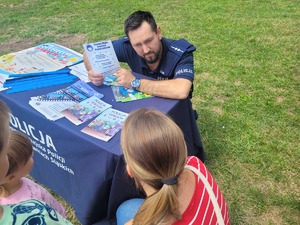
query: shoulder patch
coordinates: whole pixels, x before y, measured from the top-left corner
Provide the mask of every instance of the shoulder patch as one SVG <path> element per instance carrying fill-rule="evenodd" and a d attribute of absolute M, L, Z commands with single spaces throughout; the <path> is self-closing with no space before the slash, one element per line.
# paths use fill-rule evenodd
<path fill-rule="evenodd" d="M 190 43 L 186 40 L 184 39 L 180 39 L 175 41 L 170 45 L 170 50 L 178 55 L 181 55 L 186 52 L 192 52 L 196 50 L 196 48 Z"/>
<path fill-rule="evenodd" d="M 129 38 L 126 36 L 125 35 L 122 39 L 123 42 L 129 42 Z"/>

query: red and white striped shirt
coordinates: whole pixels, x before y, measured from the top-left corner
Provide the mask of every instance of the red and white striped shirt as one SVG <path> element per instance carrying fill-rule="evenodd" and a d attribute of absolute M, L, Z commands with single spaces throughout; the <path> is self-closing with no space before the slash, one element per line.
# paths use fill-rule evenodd
<path fill-rule="evenodd" d="M 196 182 L 196 187 L 191 201 L 182 216 L 182 220 L 177 221 L 172 224 L 174 225 L 218 225 L 217 216 L 213 204 L 208 192 L 203 183 L 200 179 L 197 174 L 195 174 Z M 214 194 L 217 200 L 217 204 L 220 208 L 221 212 L 225 225 L 230 225 L 230 221 L 229 217 L 228 208 L 225 200 L 217 184 L 212 177 L 210 173 L 205 166 L 201 161 L 201 160 L 193 156 L 187 157 L 187 165 L 194 167 L 199 170 L 201 174 L 203 174 L 206 179 L 211 187 Z"/>

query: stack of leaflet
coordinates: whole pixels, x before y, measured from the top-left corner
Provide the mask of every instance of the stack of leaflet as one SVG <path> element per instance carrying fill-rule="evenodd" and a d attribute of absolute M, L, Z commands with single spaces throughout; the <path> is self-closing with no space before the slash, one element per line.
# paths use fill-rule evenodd
<path fill-rule="evenodd" d="M 82 80 L 80 80 L 70 85 L 65 88 L 61 89 L 45 94 L 37 96 L 31 97 L 29 104 L 35 109 L 45 116 L 48 119 L 54 121 L 59 119 L 64 116 L 60 112 L 72 106 L 89 98 L 90 97 L 95 96 L 100 100 L 104 95 L 95 90 Z"/>
<path fill-rule="evenodd" d="M 10 88 L 5 92 L 8 94 L 13 93 L 41 88 L 62 84 L 73 82 L 76 78 L 76 77 L 69 74 L 69 70 L 59 70 L 61 71 L 45 72 L 38 73 L 18 74 L 10 74 L 9 77 L 14 79 L 8 79 L 4 82 L 3 87 L 6 88 Z"/>

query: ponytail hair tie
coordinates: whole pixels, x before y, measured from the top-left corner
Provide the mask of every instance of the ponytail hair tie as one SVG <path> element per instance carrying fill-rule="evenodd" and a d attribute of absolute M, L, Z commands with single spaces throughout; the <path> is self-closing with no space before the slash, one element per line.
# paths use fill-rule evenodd
<path fill-rule="evenodd" d="M 176 176 L 169 178 L 165 179 L 161 179 L 161 181 L 163 184 L 170 185 L 174 185 L 178 183 L 178 179 L 177 176 Z"/>

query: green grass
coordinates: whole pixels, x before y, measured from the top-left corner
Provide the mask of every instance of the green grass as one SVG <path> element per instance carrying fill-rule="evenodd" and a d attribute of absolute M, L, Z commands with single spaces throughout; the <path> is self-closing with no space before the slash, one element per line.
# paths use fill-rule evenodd
<path fill-rule="evenodd" d="M 300 224 L 300 125 L 300 64 L 300 6 L 298 0 L 245 1 L 198 0 L 138 1 L 103 1 L 23 0 L 0 0 L 0 54 L 16 51 L 45 42 L 57 42 L 82 53 L 82 44 L 108 38 L 117 38 L 123 36 L 123 22 L 129 14 L 138 9 L 151 10 L 162 28 L 164 36 L 170 38 L 186 38 L 198 48 L 195 54 L 195 69 L 196 73 L 193 103 L 200 116 L 198 123 L 207 156 L 206 164 L 217 181 L 228 202 L 232 224 Z M 79 224 L 68 205 L 70 219 L 75 224 Z"/>

